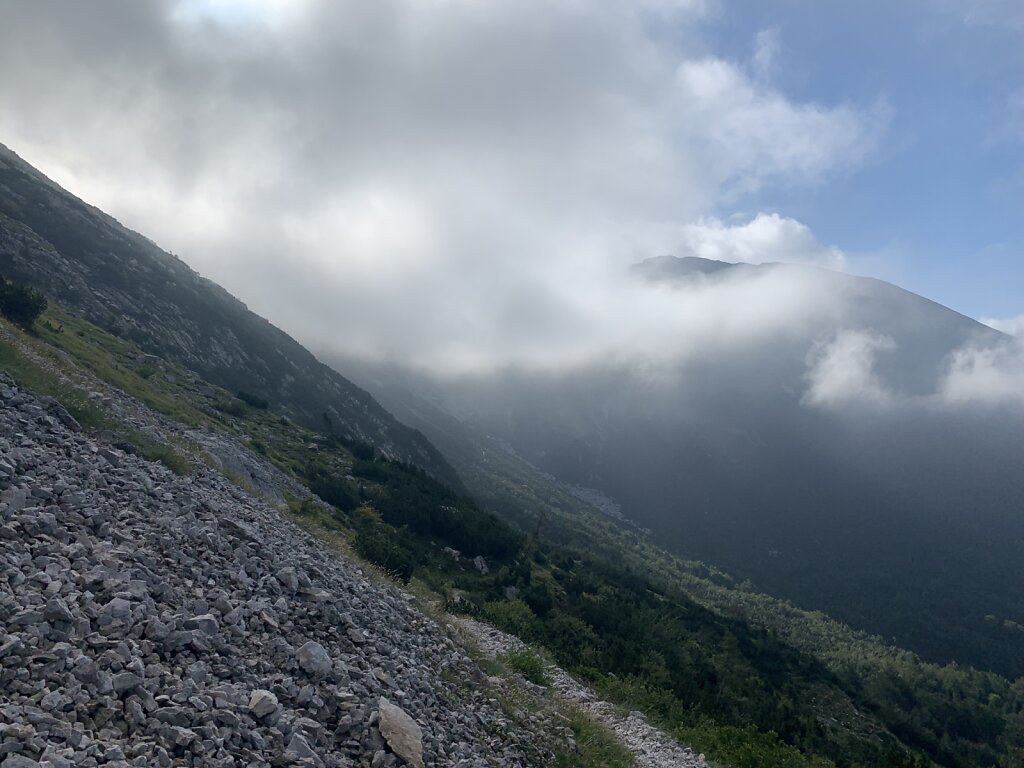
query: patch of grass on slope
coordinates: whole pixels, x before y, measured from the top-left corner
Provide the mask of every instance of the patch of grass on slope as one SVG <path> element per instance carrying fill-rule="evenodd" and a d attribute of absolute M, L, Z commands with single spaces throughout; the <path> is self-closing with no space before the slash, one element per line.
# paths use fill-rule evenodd
<path fill-rule="evenodd" d="M 540 653 L 535 649 L 528 646 L 518 649 L 509 651 L 503 655 L 502 661 L 512 669 L 520 674 L 527 680 L 537 685 L 546 686 L 551 684 L 546 671 L 546 664 Z"/>
<path fill-rule="evenodd" d="M 109 432 L 124 442 L 134 452 L 149 460 L 162 463 L 177 474 L 184 475 L 190 472 L 190 464 L 173 447 L 159 443 L 134 430 L 127 430 L 104 410 L 94 404 L 85 392 L 71 384 L 57 373 L 35 362 L 6 340 L 0 338 L 0 369 L 12 377 L 18 386 L 38 394 L 54 397 L 85 430 Z M 20 333 L 8 323 L 3 330 L 13 333 Z"/>
<path fill-rule="evenodd" d="M 39 338 L 54 348 L 67 354 L 77 363 L 111 385 L 138 399 L 149 407 L 185 425 L 199 425 L 212 417 L 193 403 L 188 383 L 195 378 L 183 369 L 143 353 L 134 345 L 100 329 L 86 321 L 68 314 L 52 302 L 36 325 Z"/>
<path fill-rule="evenodd" d="M 6 340 L 0 339 L 0 369 L 10 375 L 19 386 L 42 395 L 53 397 L 87 430 L 114 430 L 119 425 L 101 409 L 92 404 L 85 393 L 64 381 L 60 377 L 31 361 Z M 8 329 L 14 329 L 9 324 Z"/>
<path fill-rule="evenodd" d="M 566 749 L 556 754 L 557 768 L 632 768 L 634 762 L 631 755 L 606 726 L 596 722 L 585 713 L 574 707 L 566 707 L 563 712 L 567 719 L 567 726 L 572 730 L 577 746 L 577 751 Z"/>

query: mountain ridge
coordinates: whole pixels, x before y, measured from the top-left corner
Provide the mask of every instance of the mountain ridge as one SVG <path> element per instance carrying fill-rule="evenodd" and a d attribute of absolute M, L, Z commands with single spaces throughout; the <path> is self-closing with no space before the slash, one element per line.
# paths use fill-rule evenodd
<path fill-rule="evenodd" d="M 125 228 L 109 215 L 71 195 L 0 144 L 0 273 L 33 285 L 102 327 L 125 335 L 150 352 L 182 363 L 232 392 L 240 391 L 278 403 L 288 415 L 303 423 L 359 441 L 372 443 L 390 456 L 421 466 L 456 487 L 461 485 L 456 473 L 424 437 L 396 421 L 368 393 L 317 359 L 290 336 L 250 310 L 224 288 L 195 272 L 181 259 L 160 249 L 148 238 Z"/>

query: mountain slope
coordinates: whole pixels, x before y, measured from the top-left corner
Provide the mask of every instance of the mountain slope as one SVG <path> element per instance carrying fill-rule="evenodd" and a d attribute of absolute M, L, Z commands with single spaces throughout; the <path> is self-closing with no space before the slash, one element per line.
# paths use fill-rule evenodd
<path fill-rule="evenodd" d="M 0 583 L 0 725 L 5 766 L 129 764 L 197 766 L 346 765 L 404 765 L 458 766 L 468 763 L 522 767 L 552 765 L 555 725 L 509 718 L 487 687 L 493 684 L 441 627 L 409 605 L 409 597 L 308 535 L 264 501 L 232 485 L 221 473 L 205 468 L 185 477 L 107 444 L 102 437 L 81 432 L 60 406 L 20 389 L 0 371 L 0 503 L 4 566 Z"/>
<path fill-rule="evenodd" d="M 306 528 L 386 569 L 419 593 L 458 612 L 487 619 L 527 641 L 543 645 L 562 664 L 619 705 L 644 711 L 658 724 L 719 763 L 737 768 L 924 767 L 1022 766 L 1022 684 L 971 669 L 923 664 L 916 657 L 750 591 L 712 568 L 677 560 L 654 548 L 636 530 L 602 518 L 580 499 L 599 498 L 546 476 L 492 437 L 472 435 L 433 402 L 421 412 L 449 433 L 447 446 L 461 446 L 487 503 L 522 525 L 517 532 L 467 497 L 420 470 L 361 444 L 314 432 L 280 416 L 280 403 L 230 401 L 230 393 L 52 304 L 28 334 L 0 320 L 0 366 L 22 386 L 52 395 L 70 409 L 78 424 L 54 402 L 41 400 L 0 434 L 0 492 L 16 482 L 15 497 L 0 499 L 5 541 L 26 537 L 29 546 L 51 548 L 50 541 L 32 537 L 42 525 L 59 537 L 63 526 L 79 526 L 77 512 L 61 518 L 52 510 L 9 516 L 10 504 L 68 490 L 57 483 L 20 495 L 35 480 L 19 471 L 26 456 L 49 467 L 75 458 L 75 449 L 42 452 L 2 443 L 17 423 L 14 441 L 23 440 L 29 423 L 83 427 L 88 476 L 122 520 L 136 520 L 145 496 L 115 472 L 112 484 L 103 481 L 104 461 L 139 467 L 134 454 L 159 460 L 183 480 L 172 483 L 189 493 L 164 521 L 218 550 L 202 567 L 206 582 L 253 586 L 246 561 L 275 546 L 276 526 L 266 528 L 274 542 L 226 548 L 207 527 L 220 524 L 214 515 L 187 517 L 212 465 L 248 493 L 256 489 Z M 14 588 L 0 604 L 5 636 L 20 634 L 33 609 L 12 613 L 26 576 L 16 567 L 0 585 Z M 96 538 L 107 568 L 131 554 L 122 544 L 135 539 L 101 516 L 93 518 L 94 535 L 116 541 L 115 550 Z M 195 612 L 195 629 L 212 626 L 201 589 L 185 607 Z M 327 749 L 331 728 L 319 732 L 314 721 L 300 724 L 308 744 Z M 592 753 L 560 755 L 562 766 L 608 765 Z M 286 587 L 291 578 L 279 571 L 258 581 L 258 590 Z M 271 605 L 275 613 L 294 607 L 283 594 L 278 601 L 255 596 L 254 611 Z M 191 715 L 172 698 L 162 715 L 184 723 Z M 592 731 L 568 720 L 586 753 Z M 281 639 L 274 626 L 259 615 L 268 643 Z M 254 506 L 273 514 L 241 493 L 249 521 Z M 16 639 L 0 643 L 0 652 L 20 651 Z M 287 734 L 269 733 L 272 745 L 282 745 Z M 223 573 L 211 567 L 241 557 Z M 331 624 L 325 632 L 333 643 L 340 627 Z M 282 682 L 280 695 L 293 696 L 295 689 Z M 519 698 L 506 704 L 517 712 L 525 705 Z M 371 672 L 385 686 L 387 669 Z M 373 643 L 363 650 L 391 655 Z M 530 658 L 508 662 L 530 668 Z"/>
<path fill-rule="evenodd" d="M 524 639 L 545 645 L 563 665 L 590 681 L 602 695 L 629 709 L 640 709 L 682 741 L 711 756 L 717 764 L 759 768 L 925 766 L 927 758 L 950 768 L 996 765 L 1012 768 L 1021 741 L 1020 688 L 994 675 L 956 667 L 937 668 L 831 623 L 742 589 L 729 589 L 730 579 L 710 569 L 664 556 L 627 529 L 605 523 L 548 478 L 544 479 L 503 450 L 497 458 L 507 487 L 518 487 L 521 519 L 543 520 L 524 537 L 420 471 L 307 430 L 256 404 L 225 413 L 209 406 L 227 394 L 190 373 L 51 305 L 29 335 L 0 320 L 0 366 L 22 383 L 58 397 L 89 432 L 100 461 L 132 462 L 131 453 L 158 459 L 183 478 L 183 487 L 205 482 L 211 465 L 219 467 L 241 487 L 287 503 L 293 518 L 330 541 L 351 548 L 414 585 L 419 595 L 429 588 L 453 610 L 487 618 Z M 15 477 L 23 457 L 17 448 L 0 463 L 0 491 L 13 468 Z M 69 419 L 52 400 L 40 418 L 51 426 Z M 577 743 L 591 751 L 593 731 L 577 720 Z M 608 765 L 582 756 L 567 758 L 566 766 Z M 129 490 L 119 510 L 136 510 L 140 500 Z M 15 513 L 16 525 L 33 524 L 34 516 Z M 201 537 L 211 517 L 188 529 Z M 117 499 L 119 476 L 107 492 Z M 311 488 L 331 504 L 310 497 Z"/>
<path fill-rule="evenodd" d="M 940 663 L 956 660 L 1016 677 L 1024 674 L 1024 567 L 1019 554 L 1024 535 L 1024 416 L 1019 409 L 972 404 L 949 406 L 935 392 L 957 349 L 1007 345 L 1005 336 L 939 305 L 880 281 L 792 265 L 734 266 L 704 260 L 664 257 L 639 265 L 633 272 L 686 302 L 698 291 L 726 291 L 732 280 L 754 281 L 781 274 L 811 281 L 823 307 L 801 317 L 801 323 L 724 352 L 711 338 L 689 359 L 654 376 L 629 364 L 596 364 L 549 374 L 511 369 L 494 375 L 445 379 L 367 365 L 349 369 L 394 412 L 436 441 L 478 494 L 500 483 L 469 478 L 487 472 L 481 450 L 511 450 L 524 464 L 568 487 L 590 488 L 676 553 L 708 562 L 768 592 L 879 634 Z M 808 401 L 813 367 L 843 336 L 873 342 L 869 398 L 820 404 Z"/>
<path fill-rule="evenodd" d="M 396 421 L 367 393 L 322 363 L 286 334 L 246 308 L 244 304 L 147 239 L 121 226 L 112 218 L 67 193 L 0 144 L 0 273 L 34 286 L 100 326 L 133 340 L 148 352 L 179 363 L 232 392 L 240 391 L 269 401 L 302 424 L 374 445 L 393 458 L 416 464 L 455 486 L 460 482 L 452 469 L 424 437 Z"/>

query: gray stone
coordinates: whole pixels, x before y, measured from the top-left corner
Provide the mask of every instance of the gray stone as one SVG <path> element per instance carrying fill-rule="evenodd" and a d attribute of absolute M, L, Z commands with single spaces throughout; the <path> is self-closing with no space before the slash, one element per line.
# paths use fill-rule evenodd
<path fill-rule="evenodd" d="M 314 766 L 323 766 L 324 764 L 321 758 L 312 748 L 304 736 L 296 732 L 291 738 L 285 751 L 285 755 L 288 757 L 311 761 Z"/>
<path fill-rule="evenodd" d="M 377 700 L 382 691 L 433 726 L 420 735 L 420 753 L 426 763 L 521 766 L 549 763 L 551 755 L 528 744 L 541 729 L 523 721 L 529 735 L 500 740 L 482 724 L 506 722 L 496 704 L 459 684 L 480 675 L 437 627 L 422 618 L 395 588 L 370 582 L 357 567 L 283 520 L 274 509 L 206 468 L 184 478 L 69 428 L 28 394 L 3 395 L 12 389 L 0 371 L 0 482 L 6 489 L 0 507 L 0 628 L 0 676 L 4 700 L 0 710 L 0 758 L 11 765 L 86 766 L 258 765 L 397 766 L 401 760 L 382 734 L 381 726 L 400 744 Z M 173 424 L 112 389 L 96 403 L 151 439 L 203 445 L 209 433 Z M 235 441 L 231 450 L 244 457 L 247 472 L 303 498 L 307 492 Z"/>
<path fill-rule="evenodd" d="M 38 762 L 20 754 L 9 754 L 0 764 L 0 768 L 39 768 L 40 764 Z"/>
<path fill-rule="evenodd" d="M 152 714 L 153 718 L 165 724 L 182 727 L 187 727 L 191 725 L 192 719 L 189 711 L 182 707 L 165 707 L 157 710 Z"/>
<path fill-rule="evenodd" d="M 264 717 L 277 711 L 279 704 L 276 695 L 269 691 L 262 689 L 257 689 L 252 691 L 249 701 L 248 706 L 253 715 L 257 717 Z"/>
<path fill-rule="evenodd" d="M 278 572 L 277 577 L 278 581 L 287 589 L 292 592 L 298 591 L 299 583 L 295 568 L 291 567 L 286 567 Z"/>
<path fill-rule="evenodd" d="M 58 597 L 50 600 L 43 611 L 43 615 L 46 620 L 53 622 L 72 622 L 74 618 L 65 601 Z"/>
<path fill-rule="evenodd" d="M 6 503 L 8 506 L 8 512 L 12 513 L 21 511 L 26 505 L 28 497 L 28 493 L 25 489 L 17 488 L 8 488 L 0 493 L 0 503 Z"/>
<path fill-rule="evenodd" d="M 393 752 L 416 768 L 424 768 L 422 734 L 422 729 L 403 709 L 393 704 L 384 697 L 380 697 L 378 703 L 380 732 Z"/>
<path fill-rule="evenodd" d="M 113 676 L 111 681 L 114 692 L 121 694 L 134 689 L 143 683 L 143 679 L 137 674 L 130 672 L 123 672 Z"/>
<path fill-rule="evenodd" d="M 326 650 L 320 643 L 310 640 L 301 646 L 297 653 L 297 658 L 300 665 L 307 673 L 318 675 L 324 675 L 331 671 L 333 664 L 331 657 Z"/>
<path fill-rule="evenodd" d="M 114 619 L 125 619 L 131 617 L 131 601 L 120 597 L 115 597 L 102 607 L 101 612 L 109 616 Z"/>
<path fill-rule="evenodd" d="M 219 626 L 216 618 L 211 614 L 205 614 L 193 617 L 185 621 L 185 628 L 189 630 L 196 630 L 208 635 L 216 634 L 219 630 Z"/>

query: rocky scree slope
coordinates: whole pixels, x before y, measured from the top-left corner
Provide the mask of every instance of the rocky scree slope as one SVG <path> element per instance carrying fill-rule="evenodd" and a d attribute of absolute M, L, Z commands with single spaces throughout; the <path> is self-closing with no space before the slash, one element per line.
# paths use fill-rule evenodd
<path fill-rule="evenodd" d="M 360 569 L 331 555 L 321 544 L 212 470 L 185 477 L 104 444 L 76 430 L 74 420 L 55 402 L 34 397 L 0 376 L 0 766 L 178 765 L 441 766 L 521 766 L 545 764 L 551 757 L 540 734 L 508 721 L 497 703 L 480 690 L 483 675 L 439 627 L 411 608 L 402 592 L 370 582 Z"/>
<path fill-rule="evenodd" d="M 251 311 L 233 296 L 142 236 L 123 227 L 117 221 L 65 191 L 0 144 L 0 273 L 34 286 L 69 309 L 105 329 L 126 336 L 148 352 L 180 364 L 232 392 L 242 390 L 268 400 L 305 426 L 373 444 L 390 458 L 413 463 L 458 488 L 457 474 L 423 435 L 397 422 L 372 396 L 322 363 L 291 337 Z"/>

